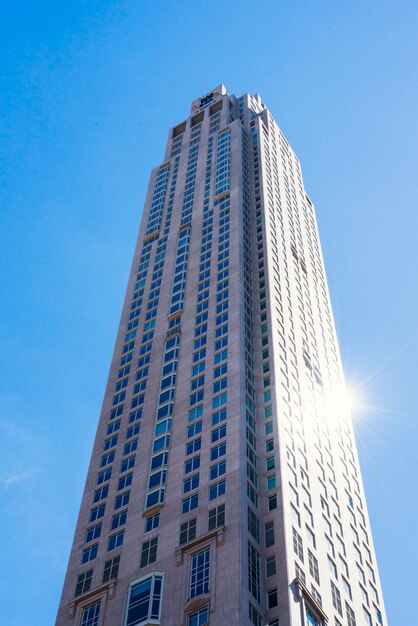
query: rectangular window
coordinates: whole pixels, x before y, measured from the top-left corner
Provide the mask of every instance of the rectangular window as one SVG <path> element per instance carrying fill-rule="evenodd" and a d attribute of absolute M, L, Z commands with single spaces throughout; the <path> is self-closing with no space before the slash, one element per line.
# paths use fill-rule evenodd
<path fill-rule="evenodd" d="M 250 592 L 257 601 L 260 602 L 260 555 L 254 547 L 251 542 L 248 542 L 248 588 Z"/>
<path fill-rule="evenodd" d="M 105 510 L 105 504 L 103 504 L 99 506 L 92 509 L 91 509 L 90 513 L 89 522 L 92 522 L 97 520 L 104 516 Z"/>
<path fill-rule="evenodd" d="M 299 557 L 302 562 L 304 561 L 303 548 L 302 538 L 300 536 L 294 528 L 292 528 L 293 536 L 293 547 L 295 554 Z"/>
<path fill-rule="evenodd" d="M 183 500 L 182 505 L 182 514 L 184 514 L 198 507 L 198 494 L 195 494 Z"/>
<path fill-rule="evenodd" d="M 275 555 L 266 558 L 266 573 L 267 577 L 270 577 L 276 574 L 276 560 Z"/>
<path fill-rule="evenodd" d="M 260 615 L 256 610 L 250 602 L 249 605 L 249 616 L 251 623 L 255 626 L 262 626 L 262 619 Z"/>
<path fill-rule="evenodd" d="M 248 530 L 256 541 L 259 543 L 260 538 L 259 527 L 259 519 L 250 506 L 248 506 L 247 515 Z"/>
<path fill-rule="evenodd" d="M 223 460 L 210 468 L 210 480 L 214 480 L 214 479 L 218 478 L 226 473 L 226 460 Z"/>
<path fill-rule="evenodd" d="M 274 521 L 270 521 L 266 523 L 265 524 L 265 547 L 268 548 L 274 545 L 275 541 L 274 528 Z"/>
<path fill-rule="evenodd" d="M 207 548 L 193 555 L 192 556 L 191 561 L 190 584 L 190 598 L 193 598 L 199 595 L 204 594 L 209 592 L 210 562 L 210 548 Z"/>
<path fill-rule="evenodd" d="M 269 610 L 274 608 L 278 606 L 278 597 L 277 588 L 274 588 L 267 591 L 267 605 Z"/>
<path fill-rule="evenodd" d="M 128 491 L 121 494 L 115 498 L 115 504 L 114 508 L 115 510 L 122 507 L 123 506 L 127 505 L 129 503 L 130 495 L 130 491 Z"/>
<path fill-rule="evenodd" d="M 334 607 L 342 617 L 343 614 L 342 610 L 341 597 L 340 592 L 334 583 L 331 581 L 332 602 Z"/>
<path fill-rule="evenodd" d="M 193 613 L 188 616 L 188 623 L 187 621 L 188 626 L 207 626 L 209 623 L 209 619 L 208 608 L 204 607 Z"/>
<path fill-rule="evenodd" d="M 102 528 L 102 524 L 100 523 L 92 527 L 88 528 L 86 532 L 85 543 L 87 543 L 91 541 L 100 537 Z"/>
<path fill-rule="evenodd" d="M 110 551 L 119 547 L 123 544 L 124 536 L 124 531 L 120 531 L 120 532 L 113 535 L 109 537 L 108 542 L 107 550 Z"/>
<path fill-rule="evenodd" d="M 127 510 L 125 510 L 113 516 L 111 524 L 111 530 L 113 530 L 125 524 L 126 523 L 127 515 Z"/>
<path fill-rule="evenodd" d="M 225 523 L 225 504 L 221 504 L 221 505 L 209 510 L 208 519 L 208 529 L 209 531 L 224 525 Z"/>
<path fill-rule="evenodd" d="M 117 556 L 105 562 L 103 574 L 102 583 L 104 583 L 117 578 L 118 574 L 120 560 L 120 556 Z"/>
<path fill-rule="evenodd" d="M 316 558 L 309 549 L 308 552 L 308 556 L 309 570 L 311 575 L 318 584 L 319 584 L 319 575 L 318 562 Z"/>
<path fill-rule="evenodd" d="M 97 626 L 99 622 L 100 605 L 100 601 L 99 601 L 83 609 L 82 617 L 80 626 Z"/>
<path fill-rule="evenodd" d="M 180 536 L 179 541 L 180 545 L 181 545 L 190 541 L 196 537 L 196 518 L 192 518 L 194 519 L 189 520 L 181 525 L 180 530 Z"/>
<path fill-rule="evenodd" d="M 94 503 L 95 503 L 107 497 L 109 489 L 109 487 L 107 484 L 106 486 L 101 488 L 101 489 L 96 490 L 94 494 Z"/>
<path fill-rule="evenodd" d="M 124 489 L 125 488 L 131 485 L 132 483 L 133 474 L 131 473 L 129 474 L 124 476 L 119 479 L 118 484 L 118 490 Z"/>
<path fill-rule="evenodd" d="M 78 576 L 77 583 L 74 596 L 76 597 L 90 590 L 91 582 L 92 581 L 93 569 L 87 571 L 82 573 Z"/>
<path fill-rule="evenodd" d="M 226 454 L 226 443 L 222 443 L 212 448 L 211 447 L 210 460 L 213 461 L 222 456 Z"/>
<path fill-rule="evenodd" d="M 141 554 L 140 567 L 146 566 L 156 561 L 157 555 L 158 537 L 156 537 L 147 541 L 142 544 L 142 550 Z"/>
<path fill-rule="evenodd" d="M 210 501 L 225 494 L 226 490 L 226 482 L 227 481 L 223 480 L 209 487 L 209 499 Z"/>
<path fill-rule="evenodd" d="M 183 493 L 187 493 L 190 491 L 198 488 L 200 480 L 199 473 L 196 474 L 184 480 L 183 485 Z"/>
<path fill-rule="evenodd" d="M 84 564 L 96 558 L 98 551 L 98 545 L 97 543 L 83 550 L 81 563 Z"/>
<path fill-rule="evenodd" d="M 149 532 L 159 527 L 160 515 L 159 513 L 156 514 L 146 519 L 145 526 L 145 532 Z"/>

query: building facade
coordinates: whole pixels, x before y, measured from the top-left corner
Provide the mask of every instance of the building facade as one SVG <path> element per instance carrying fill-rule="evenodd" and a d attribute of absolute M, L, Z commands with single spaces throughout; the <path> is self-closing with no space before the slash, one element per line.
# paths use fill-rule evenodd
<path fill-rule="evenodd" d="M 344 382 L 313 205 L 304 189 L 300 163 L 259 95 L 231 96 L 222 85 L 192 103 L 190 118 L 170 130 L 163 164 L 153 170 L 147 196 L 57 620 L 57 626 L 131 626 L 151 624 L 166 626 L 382 626 L 386 619 L 350 416 L 344 397 Z"/>

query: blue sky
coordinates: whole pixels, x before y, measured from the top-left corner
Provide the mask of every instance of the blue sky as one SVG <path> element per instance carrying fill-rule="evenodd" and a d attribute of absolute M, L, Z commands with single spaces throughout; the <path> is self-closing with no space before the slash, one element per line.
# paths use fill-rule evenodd
<path fill-rule="evenodd" d="M 417 225 L 417 113 L 418 3 L 410 1 L 272 1 L 124 1 L 15 2 L 3 7 L 0 65 L 1 184 L 0 251 L 2 264 L 0 494 L 2 506 L 1 552 L 3 564 L 0 597 L 4 624 L 45 626 L 54 622 L 100 407 L 150 170 L 162 161 L 168 128 L 187 117 L 191 101 L 223 81 L 231 93 L 259 92 L 301 160 L 307 191 L 315 202 L 334 310 L 347 379 L 361 389 L 363 406 L 355 421 L 360 458 L 390 625 L 403 626 L 415 618 L 417 543 L 417 475 Z"/>

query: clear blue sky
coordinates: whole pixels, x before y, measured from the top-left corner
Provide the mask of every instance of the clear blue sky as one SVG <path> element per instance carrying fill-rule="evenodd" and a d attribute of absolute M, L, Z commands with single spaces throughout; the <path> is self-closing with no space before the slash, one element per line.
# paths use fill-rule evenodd
<path fill-rule="evenodd" d="M 1 189 L 2 324 L 0 474 L 2 580 L 0 587 L 1 622 L 10 626 L 47 626 L 54 622 L 100 407 L 149 174 L 162 160 L 168 128 L 187 117 L 191 101 L 223 81 L 232 93 L 259 92 L 301 160 L 306 188 L 316 204 L 332 299 L 347 378 L 361 385 L 365 403 L 371 406 L 355 419 L 358 445 L 390 625 L 404 626 L 416 620 L 418 428 L 417 413 L 417 249 L 418 3 L 411 1 L 268 0 L 261 2 L 168 0 L 39 2 L 16 0 L 3 7 L 0 63 Z"/>

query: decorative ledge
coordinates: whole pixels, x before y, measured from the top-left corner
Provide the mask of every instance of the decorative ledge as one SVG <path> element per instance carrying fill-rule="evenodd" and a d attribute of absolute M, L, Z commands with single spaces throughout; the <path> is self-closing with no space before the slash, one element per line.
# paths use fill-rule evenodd
<path fill-rule="evenodd" d="M 321 619 L 325 625 L 328 623 L 328 618 L 324 611 L 310 591 L 307 588 L 299 577 L 296 577 L 293 582 L 296 588 L 298 596 L 298 599 L 301 603 L 307 601 L 309 606 L 311 606 Z"/>
<path fill-rule="evenodd" d="M 101 585 L 78 596 L 69 602 L 69 618 L 72 619 L 74 618 L 78 604 L 83 603 L 87 600 L 92 600 L 106 595 L 108 599 L 112 599 L 114 595 L 114 591 L 116 586 L 116 580 L 114 579 L 106 583 Z"/>
<path fill-rule="evenodd" d="M 179 566 L 183 563 L 184 554 L 189 552 L 193 550 L 198 547 L 207 545 L 214 539 L 216 539 L 218 545 L 223 545 L 226 527 L 222 526 L 212 531 L 210 531 L 182 545 L 177 547 L 175 551 L 176 557 L 176 565 Z"/>

